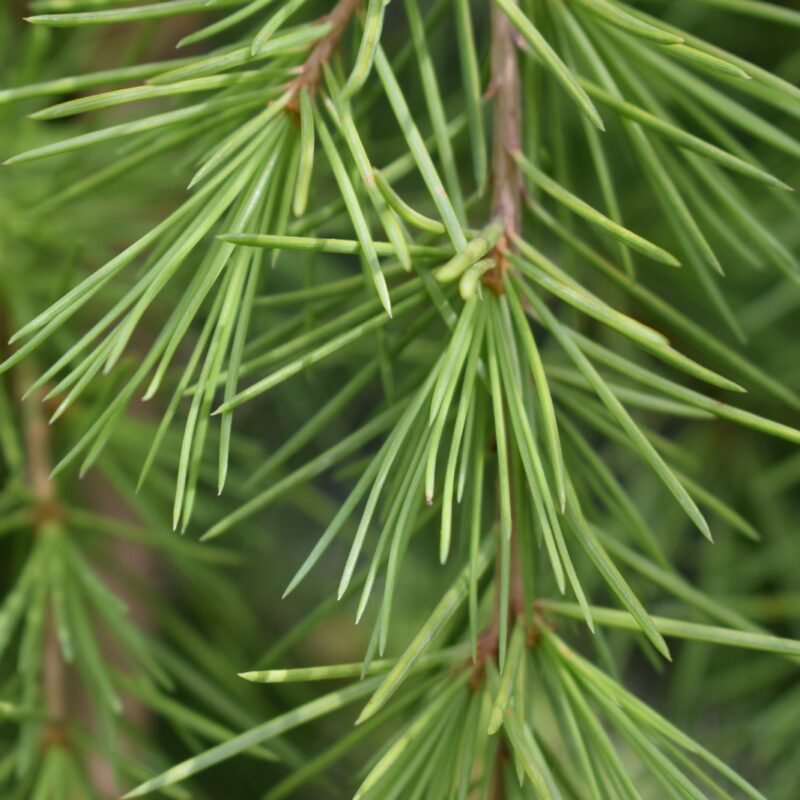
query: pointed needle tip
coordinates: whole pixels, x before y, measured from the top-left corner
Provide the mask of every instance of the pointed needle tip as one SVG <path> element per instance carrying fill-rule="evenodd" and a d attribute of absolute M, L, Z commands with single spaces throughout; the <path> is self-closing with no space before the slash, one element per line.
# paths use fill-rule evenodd
<path fill-rule="evenodd" d="M 369 709 L 369 705 L 367 705 L 362 711 L 354 722 L 354 726 L 358 726 L 360 725 L 372 716 L 372 712 Z"/>

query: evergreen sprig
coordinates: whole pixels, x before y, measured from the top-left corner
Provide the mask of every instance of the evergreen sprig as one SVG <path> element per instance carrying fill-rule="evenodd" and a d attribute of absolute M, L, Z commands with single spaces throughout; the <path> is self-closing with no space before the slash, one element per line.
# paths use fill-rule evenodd
<path fill-rule="evenodd" d="M 21 476 L 26 452 L 28 494 L 6 489 L 0 531 L 25 527 L 33 504 L 35 541 L 0 610 L 0 643 L 20 626 L 20 682 L 8 715 L 25 720 L 47 691 L 43 627 L 52 621 L 63 661 L 77 661 L 113 759 L 117 683 L 191 736 L 191 756 L 164 771 L 158 755 L 125 775 L 131 798 L 175 786 L 243 752 L 285 761 L 291 769 L 266 797 L 286 797 L 382 731 L 386 737 L 355 782 L 355 797 L 688 798 L 763 794 L 626 686 L 607 637 L 622 629 L 655 661 L 674 658 L 666 639 L 711 643 L 783 657 L 795 671 L 800 650 L 796 626 L 776 636 L 751 613 L 682 578 L 682 552 L 659 518 L 672 501 L 706 541 L 718 527 L 752 541 L 774 535 L 741 515 L 736 499 L 714 490 L 717 453 L 707 451 L 697 480 L 689 432 L 731 424 L 798 445 L 796 374 L 781 380 L 746 344 L 754 322 L 735 304 L 736 289 L 765 266 L 776 292 L 797 294 L 799 266 L 776 221 L 796 218 L 799 89 L 789 81 L 708 41 L 723 13 L 750 14 L 779 30 L 800 25 L 800 13 L 768 3 L 703 0 L 694 23 L 674 25 L 673 4 L 653 15 L 619 0 L 489 0 L 385 1 L 164 0 L 135 6 L 111 0 L 35 0 L 33 26 L 79 28 L 211 13 L 177 44 L 190 55 L 2 89 L 0 105 L 46 97 L 57 101 L 31 116 L 44 122 L 78 118 L 78 126 L 9 157 L 7 175 L 43 158 L 90 159 L 100 145 L 109 162 L 44 201 L 37 218 L 67 203 L 120 194 L 137 171 L 174 165 L 188 192 L 145 233 L 125 234 L 126 246 L 15 329 L 0 374 L 30 375 L 30 357 L 49 347 L 48 366 L 24 384 L 29 421 L 3 426 L 2 448 L 11 474 Z M 57 502 L 34 440 L 43 426 L 38 398 L 50 402 L 70 444 L 51 472 L 64 482 L 73 470 L 124 473 L 126 503 L 154 484 L 161 510 L 165 471 L 177 471 L 171 525 L 185 532 L 198 519 L 206 542 L 237 530 L 256 537 L 252 517 L 334 471 L 354 478 L 299 568 L 280 563 L 289 594 L 337 551 L 344 559 L 335 599 L 356 599 L 356 619 L 373 623 L 363 663 L 276 669 L 275 657 L 335 612 L 332 597 L 242 678 L 252 682 L 351 681 L 254 725 L 240 716 L 230 728 L 167 698 L 163 663 L 95 575 L 65 517 L 40 515 Z M 439 594 L 415 636 L 396 637 L 398 609 L 418 567 L 409 550 L 432 535 L 437 541 Z M 357 727 L 312 758 L 301 758 L 285 736 L 358 703 Z M 258 466 L 233 423 L 257 403 L 267 426 L 289 431 Z M 63 759 L 77 750 L 50 748 L 28 784 L 48 798 L 63 776 L 85 770 Z M 101 615 L 130 656 L 137 678 L 121 675 L 104 659 L 90 620 Z M 25 723 L 5 769 L 30 776 L 38 726 Z M 208 557 L 203 545 L 148 536 L 176 564 Z M 31 300 L 9 280 L 4 303 L 26 311 Z M 117 535 L 113 526 L 83 513 L 74 525 Z M 146 425 L 131 410 L 139 397 L 157 409 Z M 594 642 L 597 659 L 577 652 L 584 640 Z M 106 124 L 85 128 L 82 115 L 92 112 Z M 209 503 L 229 485 L 234 502 Z M 135 456 L 142 467 L 137 481 L 126 477 Z"/>

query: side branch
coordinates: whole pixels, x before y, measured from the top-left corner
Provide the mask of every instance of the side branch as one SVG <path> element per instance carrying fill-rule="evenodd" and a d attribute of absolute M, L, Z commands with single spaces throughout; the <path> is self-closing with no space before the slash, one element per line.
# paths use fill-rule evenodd
<path fill-rule="evenodd" d="M 27 481 L 35 501 L 34 531 L 38 536 L 48 531 L 53 535 L 60 535 L 61 517 L 54 482 L 50 480 L 51 462 L 50 451 L 51 447 L 50 430 L 42 412 L 42 392 L 38 392 L 25 400 L 22 406 L 23 422 L 22 426 L 27 466 Z M 47 720 L 43 742 L 45 746 L 62 743 L 65 737 L 65 725 L 67 717 L 67 676 L 52 612 L 49 608 L 46 622 L 43 647 L 43 690 L 47 712 Z M 21 394 L 33 382 L 29 371 L 23 367 L 17 368 L 15 389 Z"/>
<path fill-rule="evenodd" d="M 521 85 L 514 28 L 499 7 L 493 4 L 491 10 L 491 74 L 490 91 L 493 97 L 493 131 L 491 171 L 492 191 L 491 213 L 493 218 L 500 219 L 504 227 L 504 234 L 495 247 L 496 267 L 486 275 L 485 281 L 496 293 L 501 294 L 503 276 L 507 267 L 505 253 L 509 246 L 509 236 L 518 232 L 521 224 L 522 178 L 518 165 L 511 155 L 512 151 L 520 149 L 522 134 L 522 105 Z"/>
<path fill-rule="evenodd" d="M 328 62 L 336 48 L 349 20 L 363 0 L 339 0 L 330 13 L 320 21 L 331 24 L 331 30 L 321 39 L 316 44 L 302 68 L 299 75 L 290 85 L 293 95 L 287 107 L 296 113 L 298 108 L 300 90 L 306 86 L 312 94 L 316 89 L 321 77 L 323 66 Z"/>

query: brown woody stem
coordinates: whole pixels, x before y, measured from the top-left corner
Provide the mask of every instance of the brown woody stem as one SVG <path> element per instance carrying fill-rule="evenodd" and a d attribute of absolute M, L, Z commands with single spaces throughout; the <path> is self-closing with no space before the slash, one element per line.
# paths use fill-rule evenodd
<path fill-rule="evenodd" d="M 321 22 L 331 24 L 331 30 L 317 42 L 301 70 L 299 75 L 290 85 L 293 95 L 288 105 L 289 110 L 297 112 L 298 107 L 300 90 L 306 86 L 313 94 L 319 83 L 323 67 L 332 56 L 351 17 L 363 0 L 339 0 L 330 13 L 323 18 Z"/>
<path fill-rule="evenodd" d="M 23 436 L 26 457 L 27 481 L 34 498 L 36 507 L 33 525 L 36 534 L 58 534 L 61 523 L 61 516 L 54 484 L 50 479 L 51 463 L 50 444 L 50 429 L 42 412 L 42 392 L 38 392 L 24 400 L 22 407 Z M 47 722 L 44 738 L 45 746 L 61 743 L 64 739 L 67 714 L 67 677 L 52 611 L 49 609 L 44 632 L 42 681 L 47 711 Z M 16 371 L 15 389 L 27 389 L 32 383 L 30 371 L 21 365 Z"/>
<path fill-rule="evenodd" d="M 504 276 L 508 267 L 506 257 L 510 244 L 510 236 L 520 230 L 523 181 L 519 168 L 510 153 L 520 148 L 522 131 L 521 86 L 514 29 L 507 17 L 495 4 L 491 7 L 491 76 L 490 91 L 493 97 L 493 130 L 491 176 L 492 186 L 491 217 L 502 222 L 504 232 L 494 248 L 495 267 L 484 276 L 484 283 L 500 296 L 504 291 Z M 525 605 L 516 517 L 512 522 L 509 623 L 524 614 Z M 486 657 L 495 655 L 498 646 L 499 616 L 502 612 L 499 600 L 499 561 L 495 618 L 482 635 L 479 642 L 478 665 L 480 673 Z"/>
<path fill-rule="evenodd" d="M 495 247 L 494 254 L 498 265 L 484 277 L 484 282 L 498 294 L 503 294 L 503 277 L 507 268 L 506 253 L 509 247 L 509 236 L 518 232 L 521 224 L 522 178 L 518 165 L 510 153 L 520 148 L 522 133 L 522 104 L 521 85 L 514 29 L 507 17 L 494 3 L 491 9 L 491 72 L 490 91 L 493 96 L 493 129 L 491 169 L 492 193 L 491 216 L 501 220 L 505 231 Z"/>
<path fill-rule="evenodd" d="M 510 235 L 518 233 L 521 223 L 523 182 L 521 172 L 511 153 L 520 148 L 522 137 L 522 92 L 514 28 L 509 20 L 499 7 L 493 4 L 491 10 L 491 90 L 494 95 L 491 177 L 493 190 L 491 211 L 493 219 L 501 219 L 505 231 L 495 247 L 496 265 L 484 281 L 498 294 L 502 294 L 504 274 L 507 268 L 506 254 L 510 244 Z M 512 519 L 510 615 L 513 619 L 524 613 L 524 597 L 516 519 Z"/>

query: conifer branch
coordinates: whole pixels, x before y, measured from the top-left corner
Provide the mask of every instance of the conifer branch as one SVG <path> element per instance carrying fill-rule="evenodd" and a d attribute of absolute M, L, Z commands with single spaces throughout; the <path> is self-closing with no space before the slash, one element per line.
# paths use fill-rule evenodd
<path fill-rule="evenodd" d="M 691 469 L 715 418 L 798 444 L 800 430 L 760 415 L 758 391 L 800 409 L 783 364 L 718 339 L 723 324 L 742 339 L 771 323 L 773 304 L 745 308 L 751 283 L 739 267 L 772 263 L 780 281 L 798 279 L 793 240 L 778 224 L 796 216 L 796 202 L 784 192 L 794 174 L 768 171 L 800 155 L 800 141 L 778 115 L 796 115 L 800 91 L 782 78 L 695 35 L 725 13 L 752 13 L 771 24 L 799 24 L 795 13 L 743 9 L 740 0 L 707 0 L 687 32 L 622 0 L 410 0 L 391 6 L 391 37 L 388 0 L 173 0 L 135 5 L 123 0 L 36 0 L 33 24 L 70 29 L 212 12 L 216 19 L 180 40 L 197 46 L 183 58 L 64 77 L 88 66 L 65 59 L 38 84 L 0 89 L 0 104 L 52 97 L 34 119 L 66 121 L 10 143 L 10 178 L 39 179 L 24 163 L 60 154 L 89 175 L 47 201 L 70 226 L 95 201 L 107 205 L 133 170 L 189 196 L 143 235 L 137 225 L 148 216 L 126 206 L 104 210 L 118 225 L 91 225 L 92 255 L 127 246 L 55 298 L 49 273 L 33 270 L 35 292 L 14 273 L 0 287 L 23 312 L 53 300 L 17 332 L 0 376 L 40 347 L 54 360 L 42 375 L 22 375 L 30 399 L 16 415 L 0 392 L 0 536 L 26 564 L 0 602 L 0 675 L 19 649 L 19 675 L 0 683 L 0 714 L 20 719 L 16 797 L 47 797 L 64 781 L 66 757 L 82 771 L 98 757 L 138 796 L 189 781 L 203 794 L 206 770 L 245 754 L 281 760 L 256 774 L 276 800 L 321 777 L 388 721 L 392 731 L 355 792 L 357 800 L 389 797 L 661 797 L 661 786 L 692 798 L 735 789 L 756 800 L 758 790 L 624 687 L 633 664 L 622 641 L 638 630 L 646 647 L 679 664 L 694 641 L 777 655 L 795 667 L 800 641 L 770 634 L 759 611 L 797 552 L 790 537 L 763 540 L 779 557 L 742 558 L 730 533 L 758 539 L 756 528 L 739 513 L 733 470 L 768 489 L 747 496 L 756 523 L 788 528 L 797 510 L 774 499 L 799 462 L 740 441 L 725 470 Z M 212 570 L 218 546 L 165 536 L 166 499 L 181 530 L 196 520 L 213 540 L 253 518 L 252 537 L 286 531 L 278 504 L 291 504 L 324 526 L 300 565 L 270 558 L 254 566 L 270 586 L 287 580 L 297 624 L 255 664 L 247 664 L 259 627 L 246 625 L 249 582 Z M 176 591 L 157 630 L 135 624 L 115 580 L 140 583 L 131 559 L 115 556 L 103 584 L 105 542 L 82 534 L 116 537 L 121 523 L 74 505 L 68 477 L 49 482 L 51 456 L 57 473 L 80 461 L 81 475 L 94 465 L 148 530 L 141 540 L 175 554 Z M 273 661 L 337 614 L 337 600 L 356 600 L 355 621 L 375 619 L 364 662 L 279 668 Z M 89 729 L 125 735 L 120 691 L 173 725 L 187 745 L 142 741 L 141 764 L 125 773 L 126 747 L 83 744 Z M 262 712 L 240 713 L 228 658 L 256 682 L 354 681 L 269 718 L 289 699 L 274 685 Z M 355 728 L 315 754 L 288 749 L 284 734 L 364 700 Z M 419 604 L 405 602 L 427 561 L 409 556 L 437 525 L 439 562 L 459 569 L 450 586 L 431 564 L 429 608 L 411 640 Z M 345 546 L 339 589 L 307 615 L 299 585 Z M 703 546 L 688 523 L 724 545 L 701 559 L 691 585 L 678 572 Z M 704 693 L 710 675 L 674 670 L 685 705 Z M 29 244 L 0 212 L 0 250 L 21 253 Z M 130 409 L 139 390 L 164 413 L 156 430 Z M 59 437 L 52 439 L 37 402 L 56 396 Z M 659 490 L 684 512 L 684 524 L 652 507 Z M 749 594 L 740 605 L 708 597 L 702 585 Z M 63 233 L 31 263 L 51 265 L 63 251 Z M 754 391 L 745 410 L 710 391 Z M 353 484 L 326 504 L 322 476 Z M 156 492 L 137 502 L 128 465 L 142 465 L 139 486 Z M 251 784 L 236 761 L 231 800 Z M 117 147 L 104 170 L 88 151 Z M 68 714 L 86 699 L 92 714 L 73 723 Z M 162 611 L 157 585 L 136 590 Z M 258 402 L 267 425 L 238 412 Z M 1 185 L 0 210 L 21 206 Z M 0 795 L 13 764 L 0 755 Z M 54 220 L 23 234 L 47 239 Z M 757 203 L 735 182 L 756 181 Z M 188 172 L 174 185 L 168 159 Z M 748 42 L 743 55 L 774 58 Z M 364 7 L 360 39 L 349 26 Z M 109 631 L 125 660 L 104 646 Z M 37 60 L 20 57 L 28 81 Z M 765 728 L 789 741 L 784 724 Z"/>

